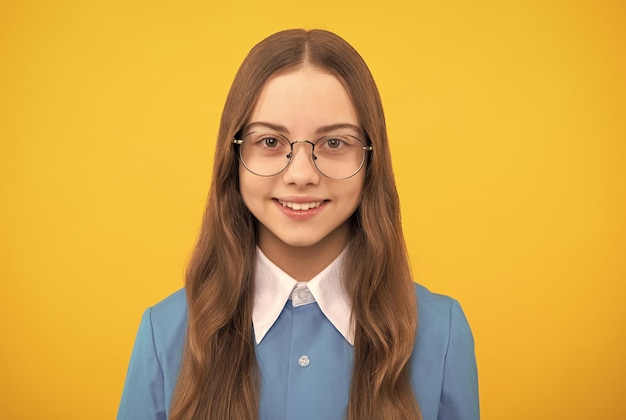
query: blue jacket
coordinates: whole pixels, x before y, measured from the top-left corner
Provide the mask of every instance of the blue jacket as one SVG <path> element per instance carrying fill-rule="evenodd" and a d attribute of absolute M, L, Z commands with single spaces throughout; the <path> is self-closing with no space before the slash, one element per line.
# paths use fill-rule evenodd
<path fill-rule="evenodd" d="M 293 308 L 289 300 L 276 322 L 255 349 L 261 378 L 260 420 L 338 420 L 345 418 L 353 360 L 353 348 L 326 318 L 315 303 Z M 418 304 L 419 327 L 411 361 L 412 367 L 412 384 L 424 420 L 479 420 L 477 373 L 472 333 L 459 303 L 448 297 L 432 293 L 420 285 L 415 285 Z M 131 358 L 117 420 L 139 420 L 166 419 L 179 371 L 187 320 L 187 308 L 184 290 L 180 290 L 144 312 Z"/>

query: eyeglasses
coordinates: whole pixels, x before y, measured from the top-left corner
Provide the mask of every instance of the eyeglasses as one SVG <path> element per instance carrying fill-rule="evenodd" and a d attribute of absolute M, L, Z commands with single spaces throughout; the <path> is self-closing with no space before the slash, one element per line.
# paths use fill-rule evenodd
<path fill-rule="evenodd" d="M 374 150 L 371 146 L 365 146 L 357 137 L 347 134 L 336 134 L 323 136 L 313 142 L 306 140 L 291 141 L 281 134 L 269 131 L 248 132 L 242 139 L 236 139 L 232 142 L 239 146 L 239 158 L 246 169 L 257 176 L 268 177 L 278 175 L 286 169 L 292 161 L 294 145 L 301 143 L 307 143 L 312 146 L 311 155 L 312 161 L 319 172 L 326 177 L 339 180 L 349 178 L 357 174 L 365 164 L 366 152 Z"/>

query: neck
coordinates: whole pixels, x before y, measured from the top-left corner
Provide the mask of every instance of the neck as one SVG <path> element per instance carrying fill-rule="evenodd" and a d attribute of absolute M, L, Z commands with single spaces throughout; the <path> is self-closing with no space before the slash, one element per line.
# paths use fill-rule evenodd
<path fill-rule="evenodd" d="M 266 229 L 262 229 L 259 233 L 259 241 L 258 245 L 261 250 L 272 262 L 297 281 L 305 282 L 311 279 L 329 265 L 342 252 L 346 245 L 349 228 L 348 223 L 345 223 L 320 241 L 314 244 L 307 246 L 292 246 L 282 241 Z"/>

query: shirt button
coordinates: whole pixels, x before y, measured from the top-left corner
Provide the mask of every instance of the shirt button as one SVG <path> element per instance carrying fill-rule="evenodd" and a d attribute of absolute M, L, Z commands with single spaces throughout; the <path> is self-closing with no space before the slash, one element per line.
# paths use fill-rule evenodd
<path fill-rule="evenodd" d="M 299 298 L 303 300 L 307 299 L 310 295 L 310 293 L 308 289 L 307 288 L 303 288 L 297 292 Z"/>
<path fill-rule="evenodd" d="M 309 356 L 303 355 L 299 357 L 298 362 L 299 366 L 304 367 L 302 368 L 309 366 L 310 362 Z"/>

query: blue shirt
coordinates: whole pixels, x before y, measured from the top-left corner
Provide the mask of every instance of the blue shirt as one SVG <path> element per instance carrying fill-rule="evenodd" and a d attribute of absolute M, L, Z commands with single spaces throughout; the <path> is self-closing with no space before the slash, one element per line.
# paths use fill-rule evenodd
<path fill-rule="evenodd" d="M 345 418 L 353 360 L 353 347 L 326 318 L 316 303 L 295 307 L 288 301 L 274 324 L 260 343 L 255 346 L 261 381 L 260 420 L 332 420 Z M 434 294 L 419 285 L 415 285 L 418 303 L 419 328 L 411 361 L 411 380 L 424 420 L 479 420 L 477 376 L 473 339 L 470 328 L 458 302 L 445 296 Z M 187 320 L 187 305 L 184 291 L 180 290 L 146 311 L 143 316 L 131 358 L 117 420 L 166 419 L 179 371 Z"/>

